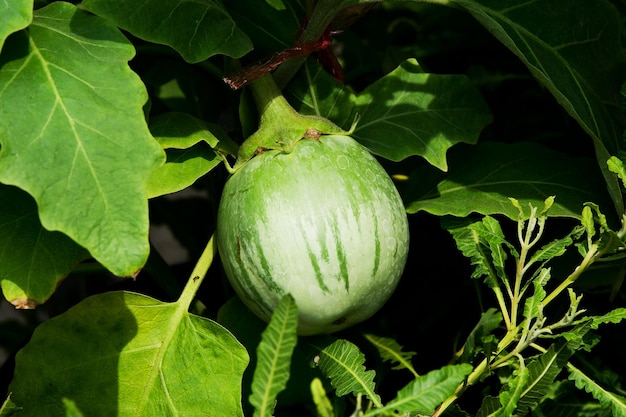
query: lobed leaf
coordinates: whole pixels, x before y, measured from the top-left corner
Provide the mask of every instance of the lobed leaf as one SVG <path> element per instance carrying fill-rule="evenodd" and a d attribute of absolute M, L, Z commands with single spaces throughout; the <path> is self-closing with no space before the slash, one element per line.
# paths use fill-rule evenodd
<path fill-rule="evenodd" d="M 412 155 L 419 155 L 444 172 L 449 168 L 446 159 L 447 149 L 460 142 L 475 144 L 480 132 L 491 120 L 491 114 L 477 90 L 466 77 L 458 75 L 425 74 L 414 59 L 408 59 L 395 70 L 369 86 L 357 96 L 355 111 L 359 116 L 359 122 L 353 134 L 354 138 L 374 153 L 397 162 Z"/>
<path fill-rule="evenodd" d="M 404 352 L 402 346 L 397 343 L 394 339 L 390 338 L 377 336 L 370 334 L 365 334 L 365 338 L 376 347 L 381 357 L 384 361 L 388 361 L 395 365 L 391 368 L 395 370 L 404 369 L 409 370 L 415 377 L 419 376 L 413 367 L 411 361 L 411 357 L 415 355 L 415 352 Z"/>
<path fill-rule="evenodd" d="M 207 319 L 187 313 L 186 306 L 178 302 L 164 303 L 143 295 L 126 292 L 108 292 L 87 298 L 66 312 L 41 324 L 36 330 L 31 340 L 17 355 L 14 379 L 11 384 L 12 401 L 22 408 L 20 417 L 37 416 L 58 417 L 65 416 L 65 407 L 61 399 L 71 400 L 86 415 L 126 416 L 201 415 L 211 409 L 212 415 L 226 417 L 243 416 L 241 405 L 241 379 L 249 358 L 246 351 L 226 329 Z"/>
<path fill-rule="evenodd" d="M 449 365 L 437 370 L 432 371 L 425 375 L 419 377 L 412 381 L 398 392 L 396 398 L 387 403 L 384 407 L 372 410 L 364 415 L 367 417 L 382 414 L 392 411 L 399 412 L 407 412 L 430 415 L 434 412 L 436 407 L 453 394 L 457 388 L 470 373 L 473 369 L 471 365 L 467 364 L 461 364 L 459 365 Z"/>
<path fill-rule="evenodd" d="M 193 63 L 200 62 L 214 55 L 221 54 L 239 58 L 252 49 L 251 40 L 238 28 L 220 0 L 208 0 L 200 2 L 192 0 L 150 0 L 139 2 L 131 0 L 119 0 L 113 3 L 107 0 L 82 0 L 81 7 L 112 22 L 117 26 L 144 40 L 155 43 L 167 45 L 173 48 L 187 61 Z"/>
<path fill-rule="evenodd" d="M 44 302 L 53 294 L 61 280 L 66 277 L 78 262 L 90 257 L 86 251 L 65 235 L 59 232 L 50 232 L 42 227 L 37 214 L 37 206 L 30 196 L 17 188 L 0 184 L 0 222 L 0 285 L 5 298 L 18 308 L 32 308 Z"/>
<path fill-rule="evenodd" d="M 28 31 L 21 32 L 9 38 L 0 56 L 0 182 L 20 187 L 34 197 L 38 206 L 41 223 L 47 230 L 64 232 L 116 275 L 130 276 L 143 266 L 149 253 L 148 234 L 148 207 L 146 195 L 146 177 L 163 161 L 163 152 L 150 134 L 145 121 L 142 107 L 148 98 L 142 81 L 128 68 L 128 60 L 133 57 L 134 49 L 120 31 L 102 19 L 87 13 L 66 2 L 55 2 L 37 11 Z"/>
<path fill-rule="evenodd" d="M 0 3 L 0 16 L 2 16 L 2 20 L 0 22 L 0 52 L 6 39 L 11 34 L 27 27 L 32 20 L 33 0 L 13 0 L 9 2 L 7 1 Z"/>
<path fill-rule="evenodd" d="M 589 201 L 597 202 L 602 207 L 613 206 L 606 194 L 606 184 L 599 174 L 594 161 L 587 158 L 574 158 L 533 143 L 526 142 L 511 144 L 492 142 L 483 142 L 468 148 L 454 149 L 448 159 L 450 167 L 449 174 L 434 173 L 426 167 L 415 170 L 402 190 L 408 213 L 415 213 L 423 210 L 438 216 L 450 215 L 464 217 L 474 212 L 487 215 L 502 214 L 514 220 L 518 219 L 518 210 L 510 203 L 509 196 L 517 199 L 522 206 L 542 207 L 547 197 L 556 195 L 556 199 L 548 214 L 553 217 L 566 217 L 579 218 L 584 204 Z"/>
<path fill-rule="evenodd" d="M 318 365 L 320 369 L 331 381 L 332 386 L 334 387 L 338 396 L 342 396 L 351 393 L 355 395 L 362 394 L 369 398 L 377 407 L 381 407 L 380 397 L 375 392 L 375 382 L 374 384 L 375 371 L 371 370 L 367 370 L 363 364 L 365 360 L 364 356 L 357 346 L 346 340 L 341 339 L 334 342 L 320 351 Z"/>
<path fill-rule="evenodd" d="M 262 339 L 257 348 L 257 363 L 252 382 L 252 393 L 248 401 L 255 407 L 254 416 L 265 417 L 272 417 L 276 401 L 276 397 L 285 388 L 290 375 L 291 357 L 297 341 L 297 309 L 294 299 L 289 295 L 284 295 L 273 314 L 269 324 L 262 335 Z"/>
<path fill-rule="evenodd" d="M 583 128 L 593 139 L 597 161 L 605 178 L 615 208 L 620 216 L 623 211 L 623 202 L 616 176 L 607 170 L 606 162 L 621 146 L 624 116 L 620 109 L 619 95 L 626 63 L 621 41 L 621 26 L 619 14 L 609 2 L 598 0 L 553 0 L 548 6 L 538 1 L 520 2 L 516 0 L 453 0 L 453 3 L 466 9 L 524 63 L 539 82 L 546 86 L 560 104 Z M 559 24 L 546 24 L 546 22 L 559 22 Z"/>

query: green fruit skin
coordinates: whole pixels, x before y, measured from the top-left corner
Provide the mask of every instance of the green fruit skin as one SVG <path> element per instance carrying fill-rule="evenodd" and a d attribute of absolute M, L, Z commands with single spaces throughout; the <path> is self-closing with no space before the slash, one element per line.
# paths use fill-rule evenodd
<path fill-rule="evenodd" d="M 405 266 L 409 244 L 408 222 L 404 206 L 395 186 L 384 169 L 367 150 L 348 136 L 322 136 L 319 140 L 305 139 L 298 142 L 292 152 L 267 151 L 256 156 L 230 177 L 225 186 L 218 210 L 217 233 L 218 248 L 227 277 L 240 299 L 258 316 L 267 322 L 285 292 L 293 295 L 298 309 L 298 334 L 307 335 L 335 332 L 370 318 L 387 301 L 396 287 Z"/>

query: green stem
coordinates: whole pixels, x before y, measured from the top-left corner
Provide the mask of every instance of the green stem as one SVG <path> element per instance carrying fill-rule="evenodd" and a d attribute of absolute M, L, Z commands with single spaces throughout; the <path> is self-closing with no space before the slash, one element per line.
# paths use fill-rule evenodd
<path fill-rule="evenodd" d="M 485 358 L 478 364 L 468 376 L 465 382 L 458 386 L 454 394 L 447 398 L 431 416 L 432 417 L 438 417 L 451 405 L 460 397 L 460 395 L 470 387 L 478 382 L 484 373 L 489 371 L 491 363 L 491 358 Z M 519 328 L 511 328 L 506 334 L 499 343 L 497 347 L 497 353 L 492 357 L 497 357 L 500 352 L 504 351 L 510 344 L 514 342 L 518 334 Z"/>
<path fill-rule="evenodd" d="M 178 300 L 179 304 L 187 310 L 191 304 L 214 259 L 216 252 L 216 248 L 214 242 L 214 235 L 212 235 L 204 250 L 196 264 Z"/>
<path fill-rule="evenodd" d="M 597 245 L 595 244 L 590 247 L 590 248 L 580 265 L 556 288 L 547 296 L 543 299 L 541 303 L 544 307 L 548 304 L 575 281 L 596 259 L 602 255 L 602 251 L 597 251 Z"/>

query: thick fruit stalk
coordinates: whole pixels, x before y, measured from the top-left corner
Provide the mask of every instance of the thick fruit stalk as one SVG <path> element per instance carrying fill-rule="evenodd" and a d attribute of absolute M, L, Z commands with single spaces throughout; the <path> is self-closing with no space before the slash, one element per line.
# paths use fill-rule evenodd
<path fill-rule="evenodd" d="M 276 85 L 270 73 L 251 83 L 252 92 L 260 114 L 260 120 L 259 129 L 241 145 L 233 171 L 237 170 L 246 163 L 256 154 L 272 149 L 280 150 L 284 152 L 290 152 L 298 141 L 304 138 L 316 138 L 323 134 L 350 134 L 325 118 L 300 115 L 290 106 Z"/>

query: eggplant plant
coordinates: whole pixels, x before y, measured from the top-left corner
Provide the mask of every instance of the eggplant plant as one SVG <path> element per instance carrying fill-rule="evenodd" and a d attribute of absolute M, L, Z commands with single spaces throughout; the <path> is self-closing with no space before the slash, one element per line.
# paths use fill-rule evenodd
<path fill-rule="evenodd" d="M 610 0 L 228 0 L 107 0 L 51 1 L 14 0 L 0 4 L 0 357 L 1 416 L 465 416 L 626 416 L 624 343 L 626 244 L 625 90 L 624 3 Z"/>

